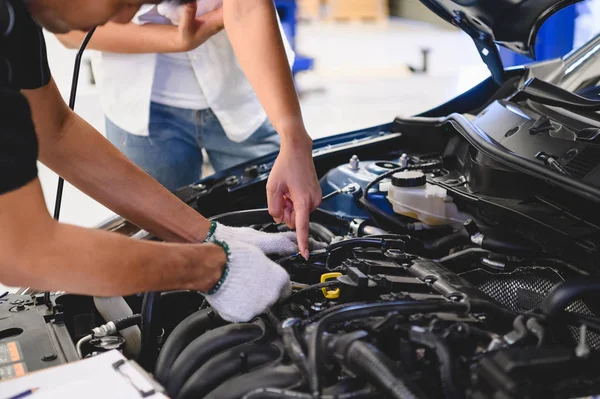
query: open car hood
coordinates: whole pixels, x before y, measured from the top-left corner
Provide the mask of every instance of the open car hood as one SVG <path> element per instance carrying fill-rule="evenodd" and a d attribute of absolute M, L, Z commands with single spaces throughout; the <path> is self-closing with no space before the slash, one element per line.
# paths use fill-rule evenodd
<path fill-rule="evenodd" d="M 495 80 L 499 82 L 504 80 L 503 65 L 496 44 L 501 45 L 520 54 L 535 59 L 535 42 L 538 32 L 542 25 L 551 15 L 564 8 L 582 0 L 421 0 L 422 3 L 442 18 L 460 28 L 473 38 L 483 60 L 488 66 Z"/>

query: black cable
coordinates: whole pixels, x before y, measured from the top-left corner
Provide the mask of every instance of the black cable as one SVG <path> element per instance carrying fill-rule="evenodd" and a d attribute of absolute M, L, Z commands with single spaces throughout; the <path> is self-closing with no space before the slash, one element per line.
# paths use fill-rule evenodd
<path fill-rule="evenodd" d="M 80 47 L 75 60 L 73 76 L 70 95 L 69 108 L 74 111 L 76 99 L 79 77 L 82 58 L 84 52 L 96 29 L 94 26 L 86 35 Z M 60 213 L 61 209 L 64 185 L 64 179 L 59 176 L 55 203 L 54 218 L 57 222 L 60 218 Z M 52 305 L 50 298 L 50 292 L 44 292 L 44 301 L 47 307 L 51 309 Z"/>
<path fill-rule="evenodd" d="M 70 97 L 69 108 L 74 111 L 75 105 L 78 85 L 81 63 L 83 54 L 93 35 L 96 29 L 94 26 L 86 35 L 77 54 L 75 62 Z M 58 221 L 60 216 L 64 183 L 64 179 L 59 176 L 56 198 L 54 213 L 54 219 Z"/>
<path fill-rule="evenodd" d="M 374 187 L 378 183 L 385 179 L 390 177 L 396 173 L 407 171 L 415 170 L 428 169 L 439 167 L 443 165 L 442 161 L 432 161 L 414 165 L 410 165 L 403 167 L 396 168 L 384 173 L 376 178 L 368 184 L 363 191 L 363 198 L 368 201 L 369 193 L 370 189 Z"/>
<path fill-rule="evenodd" d="M 326 281 L 322 283 L 318 283 L 307 287 L 300 290 L 294 293 L 288 297 L 282 300 L 277 306 L 281 306 L 286 304 L 308 293 L 325 288 L 327 288 L 340 285 L 341 283 L 336 280 L 329 280 L 331 281 Z"/>
<path fill-rule="evenodd" d="M 142 349 L 138 363 L 147 370 L 152 370 L 156 362 L 159 350 L 158 345 L 158 338 L 162 331 L 160 324 L 160 314 L 161 292 L 149 292 L 144 294 L 142 305 L 142 321 L 141 325 L 142 341 Z"/>

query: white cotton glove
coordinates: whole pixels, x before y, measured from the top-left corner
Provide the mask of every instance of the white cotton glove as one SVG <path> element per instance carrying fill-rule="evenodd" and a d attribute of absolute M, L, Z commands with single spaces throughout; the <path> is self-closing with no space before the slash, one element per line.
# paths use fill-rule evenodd
<path fill-rule="evenodd" d="M 265 254 L 270 255 L 286 256 L 298 253 L 299 250 L 297 242 L 296 232 L 272 233 L 261 232 L 254 229 L 245 227 L 241 228 L 226 226 L 219 223 L 216 223 L 207 237 L 206 241 L 225 241 L 234 240 L 246 243 L 255 246 L 262 250 Z M 310 250 L 316 250 L 326 248 L 328 244 L 311 239 L 309 241 Z"/>
<path fill-rule="evenodd" d="M 289 296 L 292 291 L 291 281 L 288 274 L 283 268 L 272 261 L 257 247 L 230 239 L 227 243 L 215 241 L 215 243 L 222 246 L 226 251 L 228 259 L 226 267 L 222 277 L 212 290 L 205 294 L 206 299 L 212 307 L 224 320 L 232 322 L 246 322 L 261 314 L 273 305 L 281 298 Z"/>
<path fill-rule="evenodd" d="M 182 11 L 184 6 L 178 6 L 168 2 L 164 2 L 157 5 L 156 9 L 159 14 L 170 20 L 173 24 L 178 25 L 181 19 Z M 197 0 L 197 8 L 196 17 L 206 14 L 222 6 L 222 0 Z"/>

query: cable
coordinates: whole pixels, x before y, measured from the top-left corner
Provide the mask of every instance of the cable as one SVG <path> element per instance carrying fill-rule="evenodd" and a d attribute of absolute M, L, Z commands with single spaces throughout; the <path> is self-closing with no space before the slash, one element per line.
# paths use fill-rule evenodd
<path fill-rule="evenodd" d="M 95 27 L 88 32 L 83 41 L 78 52 L 75 60 L 73 76 L 70 95 L 69 108 L 74 111 L 77 92 L 82 57 L 84 52 L 96 29 Z M 59 176 L 55 203 L 54 216 L 55 221 L 59 221 L 64 187 L 64 179 Z M 44 295 L 44 301 L 47 307 L 51 309 L 52 305 L 50 299 L 50 292 L 46 292 Z"/>
<path fill-rule="evenodd" d="M 70 110 L 74 110 L 76 99 L 79 77 L 82 58 L 84 52 L 96 29 L 95 27 L 88 32 L 83 41 L 77 54 L 75 62 L 72 82 L 69 105 Z M 64 183 L 64 179 L 59 176 L 56 198 L 54 213 L 54 219 L 58 221 L 60 219 L 60 215 Z"/>

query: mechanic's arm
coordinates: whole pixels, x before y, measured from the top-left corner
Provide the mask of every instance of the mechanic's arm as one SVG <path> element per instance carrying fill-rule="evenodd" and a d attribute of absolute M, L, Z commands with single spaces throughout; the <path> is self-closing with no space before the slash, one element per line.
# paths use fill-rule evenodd
<path fill-rule="evenodd" d="M 163 291 L 177 289 L 210 290 L 221 277 L 226 261 L 226 254 L 219 246 L 212 244 L 169 244 L 135 240 L 113 233 L 61 224 L 53 220 L 48 213 L 38 178 L 16 190 L 0 196 L 0 281 L 10 286 L 30 286 L 41 290 L 58 291 L 67 291 L 72 293 L 99 296 L 125 295 L 150 291 Z"/>
<path fill-rule="evenodd" d="M 199 242 L 205 239 L 210 228 L 210 222 L 205 218 L 180 200 L 152 178 L 132 163 L 116 148 L 90 125 L 69 109 L 61 97 L 54 81 L 52 79 L 49 84 L 39 89 L 22 91 L 29 101 L 39 141 L 39 158 L 45 164 L 75 186 L 110 209 L 160 238 L 173 242 Z"/>
<path fill-rule="evenodd" d="M 223 0 L 225 28 L 241 66 L 275 128 L 281 136 L 281 150 L 270 176 L 267 186 L 267 194 L 269 202 L 269 211 L 276 221 L 283 221 L 291 227 L 297 227 L 299 245 L 302 255 L 308 256 L 308 237 L 309 215 L 321 202 L 321 192 L 312 158 L 312 141 L 305 128 L 298 99 L 277 21 L 276 11 L 272 0 Z"/>
<path fill-rule="evenodd" d="M 107 52 L 132 54 L 141 53 L 168 53 L 189 51 L 199 46 L 223 28 L 223 9 L 220 8 L 196 18 L 196 3 L 192 3 L 185 6 L 185 11 L 178 26 L 154 24 L 139 25 L 134 23 L 123 24 L 110 22 L 103 26 L 97 28 L 88 46 L 89 49 Z M 57 39 L 67 48 L 78 49 L 86 34 L 80 31 L 72 31 L 69 33 L 56 35 Z"/>

